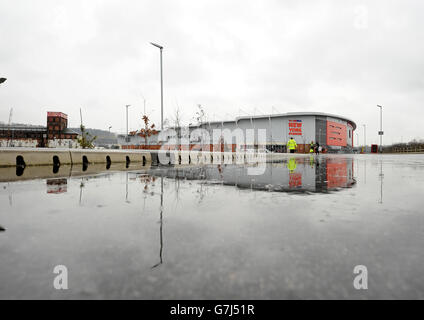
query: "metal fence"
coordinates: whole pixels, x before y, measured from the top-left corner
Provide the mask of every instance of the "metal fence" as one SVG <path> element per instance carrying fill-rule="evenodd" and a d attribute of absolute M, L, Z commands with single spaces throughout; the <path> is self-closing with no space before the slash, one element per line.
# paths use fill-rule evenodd
<path fill-rule="evenodd" d="M 424 153 L 424 148 L 422 147 L 396 147 L 392 149 L 392 152 L 399 153 Z"/>

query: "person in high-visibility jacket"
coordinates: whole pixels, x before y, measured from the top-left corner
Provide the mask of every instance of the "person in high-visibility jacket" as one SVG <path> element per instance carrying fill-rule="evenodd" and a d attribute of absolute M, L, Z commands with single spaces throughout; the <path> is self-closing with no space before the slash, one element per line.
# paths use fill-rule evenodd
<path fill-rule="evenodd" d="M 310 148 L 309 153 L 313 154 L 314 153 L 315 145 L 313 141 L 311 141 L 310 146 Z"/>
<path fill-rule="evenodd" d="M 314 156 L 312 155 L 310 155 L 310 164 L 311 168 L 314 168 L 315 162 Z"/>
<path fill-rule="evenodd" d="M 297 166 L 297 163 L 295 158 L 291 158 L 287 163 L 287 168 L 288 168 L 290 173 L 293 173 L 295 170 Z"/>
<path fill-rule="evenodd" d="M 293 138 L 294 137 L 291 137 L 287 144 L 287 146 L 290 151 L 290 153 L 294 153 L 297 147 L 297 143 L 296 142 Z"/>

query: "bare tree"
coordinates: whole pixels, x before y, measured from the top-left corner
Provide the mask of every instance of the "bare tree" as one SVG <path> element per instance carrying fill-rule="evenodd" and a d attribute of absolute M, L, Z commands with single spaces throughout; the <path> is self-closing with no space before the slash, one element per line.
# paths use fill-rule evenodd
<path fill-rule="evenodd" d="M 197 106 L 198 110 L 196 111 L 194 119 L 199 125 L 205 121 L 206 115 L 206 114 L 201 104 L 198 104 Z"/>
<path fill-rule="evenodd" d="M 169 128 L 170 126 L 171 120 L 169 118 L 165 118 L 163 122 L 163 126 L 164 130 L 165 128 Z"/>
<path fill-rule="evenodd" d="M 86 130 L 84 125 L 83 124 L 81 107 L 80 109 L 80 113 L 81 123 L 80 128 L 81 132 L 81 136 L 77 138 L 77 141 L 79 144 L 83 149 L 88 148 L 92 149 L 94 146 L 93 142 L 97 139 L 97 136 L 93 136 L 89 133 Z"/>
<path fill-rule="evenodd" d="M 174 116 L 172 118 L 173 126 L 175 131 L 177 135 L 177 145 L 180 146 L 181 142 L 181 135 L 182 115 L 179 107 L 178 104 L 174 112 Z"/>
<path fill-rule="evenodd" d="M 200 127 L 206 120 L 206 114 L 201 104 L 198 104 L 197 106 L 198 110 L 196 111 L 194 119 Z M 204 130 L 202 130 L 201 137 L 202 150 L 204 148 L 203 146 L 206 142 L 206 138 Z M 208 147 L 207 148 L 208 152 L 209 150 L 209 142 L 207 142 Z"/>

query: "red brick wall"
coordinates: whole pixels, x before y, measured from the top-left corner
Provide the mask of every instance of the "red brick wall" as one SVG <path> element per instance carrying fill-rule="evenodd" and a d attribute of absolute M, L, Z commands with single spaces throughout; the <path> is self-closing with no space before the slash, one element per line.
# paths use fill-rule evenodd
<path fill-rule="evenodd" d="M 331 121 L 327 121 L 327 145 L 334 146 L 347 146 L 347 130 L 346 125 L 336 122 Z"/>

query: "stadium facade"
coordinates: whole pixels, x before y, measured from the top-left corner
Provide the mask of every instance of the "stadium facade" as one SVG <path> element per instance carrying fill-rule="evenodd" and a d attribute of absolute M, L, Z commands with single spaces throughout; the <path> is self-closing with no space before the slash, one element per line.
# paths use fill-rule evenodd
<path fill-rule="evenodd" d="M 185 128 L 169 128 L 160 134 L 149 137 L 146 144 L 144 139 L 135 131 L 126 140 L 124 135 L 117 136 L 122 148 L 139 149 L 158 149 L 165 143 L 169 148 L 186 149 L 191 149 L 207 144 L 212 150 L 219 151 L 259 150 L 266 149 L 275 152 L 287 152 L 287 143 L 290 138 L 294 138 L 298 144 L 297 153 L 307 153 L 312 142 L 317 143 L 327 152 L 351 152 L 354 144 L 353 138 L 356 125 L 352 120 L 342 116 L 318 112 L 294 112 L 292 113 L 239 117 L 232 121 L 222 121 L 204 122 L 198 125 Z M 200 131 L 206 132 L 207 139 L 203 136 L 196 134 Z M 248 138 L 254 132 L 253 138 Z"/>

